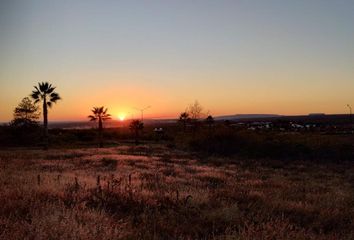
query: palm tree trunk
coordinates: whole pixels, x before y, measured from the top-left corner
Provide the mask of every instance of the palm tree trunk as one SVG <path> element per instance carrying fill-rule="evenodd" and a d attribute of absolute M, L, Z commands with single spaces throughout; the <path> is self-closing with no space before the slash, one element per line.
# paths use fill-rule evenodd
<path fill-rule="evenodd" d="M 103 131 L 102 120 L 103 119 L 99 118 L 99 130 L 98 128 L 99 132 L 99 147 L 101 148 L 103 147 L 102 132 Z"/>
<path fill-rule="evenodd" d="M 139 143 L 139 130 L 137 130 L 139 129 L 135 130 L 135 144 L 138 145 Z"/>
<path fill-rule="evenodd" d="M 44 96 L 43 107 L 43 116 L 44 132 L 44 148 L 47 149 L 48 149 L 48 114 L 46 98 Z"/>

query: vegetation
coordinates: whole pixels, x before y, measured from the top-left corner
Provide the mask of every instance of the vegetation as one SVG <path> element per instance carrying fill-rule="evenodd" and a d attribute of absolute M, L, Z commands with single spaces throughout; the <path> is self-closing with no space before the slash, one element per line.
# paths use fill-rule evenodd
<path fill-rule="evenodd" d="M 182 126 L 184 131 L 186 131 L 187 127 L 187 125 L 190 121 L 189 113 L 185 111 L 186 112 L 183 112 L 181 113 L 178 121 L 179 121 L 179 122 Z"/>
<path fill-rule="evenodd" d="M 2 188 L 0 195 L 0 239 L 285 239 L 352 239 L 354 226 L 353 165 L 348 163 L 324 165 L 303 161 L 285 163 L 281 161 L 269 160 L 266 165 L 258 161 L 214 157 L 210 158 L 197 158 L 190 154 L 176 150 L 172 150 L 160 145 L 143 145 L 132 147 L 124 146 L 102 149 L 50 150 L 46 152 L 35 150 L 0 151 L 1 166 L 0 181 Z"/>
<path fill-rule="evenodd" d="M 135 144 L 138 144 L 139 142 L 140 136 L 142 131 L 144 127 L 144 125 L 142 121 L 138 120 L 134 120 L 130 123 L 129 127 L 132 132 L 133 132 L 135 140 Z"/>
<path fill-rule="evenodd" d="M 111 115 L 107 113 L 108 111 L 108 109 L 103 107 L 95 107 L 91 110 L 93 114 L 94 115 L 89 115 L 88 118 L 90 118 L 90 121 L 98 121 L 98 125 L 99 141 L 99 147 L 102 148 L 103 146 L 102 131 L 103 133 L 103 121 L 105 121 L 111 119 Z"/>
<path fill-rule="evenodd" d="M 198 101 L 195 101 L 194 103 L 190 105 L 188 109 L 188 113 L 193 123 L 194 122 L 195 122 L 201 118 L 203 113 L 201 112 L 203 112 L 203 108 Z"/>
<path fill-rule="evenodd" d="M 191 133 L 187 134 L 180 134 L 176 135 L 174 142 L 180 149 L 196 152 L 204 156 L 217 156 L 238 157 L 254 159 L 276 159 L 284 161 L 304 159 L 311 161 L 328 162 L 333 162 L 354 161 L 354 135 L 323 135 L 319 133 L 290 133 L 288 134 L 280 132 L 265 131 L 261 132 L 255 132 L 247 130 L 239 130 L 226 126 L 219 125 L 214 127 L 212 132 L 208 129 L 204 129 L 196 134 Z"/>
<path fill-rule="evenodd" d="M 14 118 L 11 123 L 11 125 L 20 126 L 28 126 L 37 125 L 40 113 L 38 107 L 32 102 L 30 98 L 26 97 L 25 97 L 14 110 Z"/>
<path fill-rule="evenodd" d="M 42 110 L 43 112 L 43 123 L 44 127 L 45 145 L 45 149 L 49 148 L 48 147 L 48 107 L 51 108 L 54 102 L 55 103 L 61 99 L 59 95 L 59 94 L 54 91 L 56 89 L 52 85 L 47 82 L 41 82 L 43 83 L 38 83 L 38 86 L 34 86 L 35 90 L 32 91 L 31 97 L 34 99 L 35 103 L 37 103 L 42 102 L 43 106 Z"/>
<path fill-rule="evenodd" d="M 205 120 L 206 125 L 207 125 L 209 129 L 210 131 L 215 123 L 215 121 L 213 117 L 211 116 L 213 115 L 208 115 L 206 119 Z"/>
<path fill-rule="evenodd" d="M 188 113 L 190 117 L 190 121 L 192 125 L 192 128 L 194 134 L 198 129 L 200 122 L 198 121 L 202 118 L 203 112 L 203 108 L 198 101 L 195 101 L 194 104 L 191 104 L 188 109 Z"/>

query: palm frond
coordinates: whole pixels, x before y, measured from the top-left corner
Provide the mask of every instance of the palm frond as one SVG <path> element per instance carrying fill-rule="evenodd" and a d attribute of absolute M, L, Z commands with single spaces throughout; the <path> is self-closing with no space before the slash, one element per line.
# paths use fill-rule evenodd
<path fill-rule="evenodd" d="M 49 86 L 48 82 L 45 82 L 44 85 L 44 92 L 47 92 L 48 88 L 48 84 Z"/>
<path fill-rule="evenodd" d="M 52 102 L 47 102 L 47 105 L 50 109 L 52 106 Z"/>
<path fill-rule="evenodd" d="M 51 87 L 51 83 L 50 86 L 46 92 L 47 94 L 51 94 L 55 89 L 55 87 Z"/>
<path fill-rule="evenodd" d="M 45 90 L 45 84 L 43 81 L 42 83 L 38 83 L 38 85 L 41 93 L 42 91 L 44 94 Z"/>
<path fill-rule="evenodd" d="M 35 90 L 32 90 L 32 93 L 40 94 L 40 90 L 39 92 L 38 88 L 35 88 Z"/>
<path fill-rule="evenodd" d="M 90 118 L 90 121 L 96 121 L 97 119 L 97 117 L 92 115 L 89 115 L 88 118 Z"/>
<path fill-rule="evenodd" d="M 39 92 L 40 92 L 40 89 L 36 86 L 34 86 L 35 89 Z"/>
<path fill-rule="evenodd" d="M 107 120 L 111 119 L 110 114 L 109 116 L 106 115 L 101 117 L 102 119 L 102 120 L 106 121 L 104 120 Z"/>
<path fill-rule="evenodd" d="M 91 109 L 92 113 L 94 113 L 96 116 L 98 113 L 98 107 L 93 107 L 92 111 Z"/>
<path fill-rule="evenodd" d="M 34 99 L 36 100 L 40 98 L 39 97 L 40 93 L 37 91 L 33 91 L 31 95 L 30 96 Z"/>
<path fill-rule="evenodd" d="M 59 94 L 56 93 L 54 92 L 50 94 L 50 101 L 55 103 L 56 101 L 61 99 L 59 95 Z"/>

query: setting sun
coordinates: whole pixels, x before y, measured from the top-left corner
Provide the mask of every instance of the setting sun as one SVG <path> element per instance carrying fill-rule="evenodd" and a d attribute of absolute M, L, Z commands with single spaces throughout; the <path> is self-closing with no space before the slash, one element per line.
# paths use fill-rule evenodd
<path fill-rule="evenodd" d="M 118 115 L 118 119 L 121 121 L 124 121 L 126 116 L 124 113 L 122 113 Z"/>

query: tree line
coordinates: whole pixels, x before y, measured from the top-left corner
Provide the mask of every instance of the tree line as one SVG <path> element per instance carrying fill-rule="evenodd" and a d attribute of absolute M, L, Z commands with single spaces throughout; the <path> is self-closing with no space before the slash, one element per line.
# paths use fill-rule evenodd
<path fill-rule="evenodd" d="M 11 126 L 20 127 L 24 129 L 39 126 L 39 120 L 41 113 L 43 118 L 43 130 L 44 148 L 47 149 L 49 144 L 48 123 L 48 112 L 61 98 L 55 87 L 51 84 L 47 82 L 42 82 L 37 84 L 29 97 L 24 97 L 22 100 L 14 110 L 13 119 L 10 123 Z M 203 109 L 199 102 L 195 100 L 194 104 L 190 105 L 185 111 L 180 114 L 178 121 L 182 127 L 183 131 L 187 131 L 187 128 L 191 128 L 193 132 L 197 131 L 200 121 L 198 121 L 206 115 L 205 121 L 211 129 L 214 122 L 213 117 L 209 114 L 204 114 Z M 99 147 L 103 147 L 103 122 L 111 119 L 111 114 L 108 113 L 108 109 L 103 106 L 98 107 L 93 107 L 91 110 L 92 114 L 88 116 L 89 120 L 97 123 Z M 139 138 L 144 128 L 144 123 L 140 120 L 136 119 L 131 121 L 129 127 L 133 134 L 135 139 L 135 143 L 139 143 Z"/>

